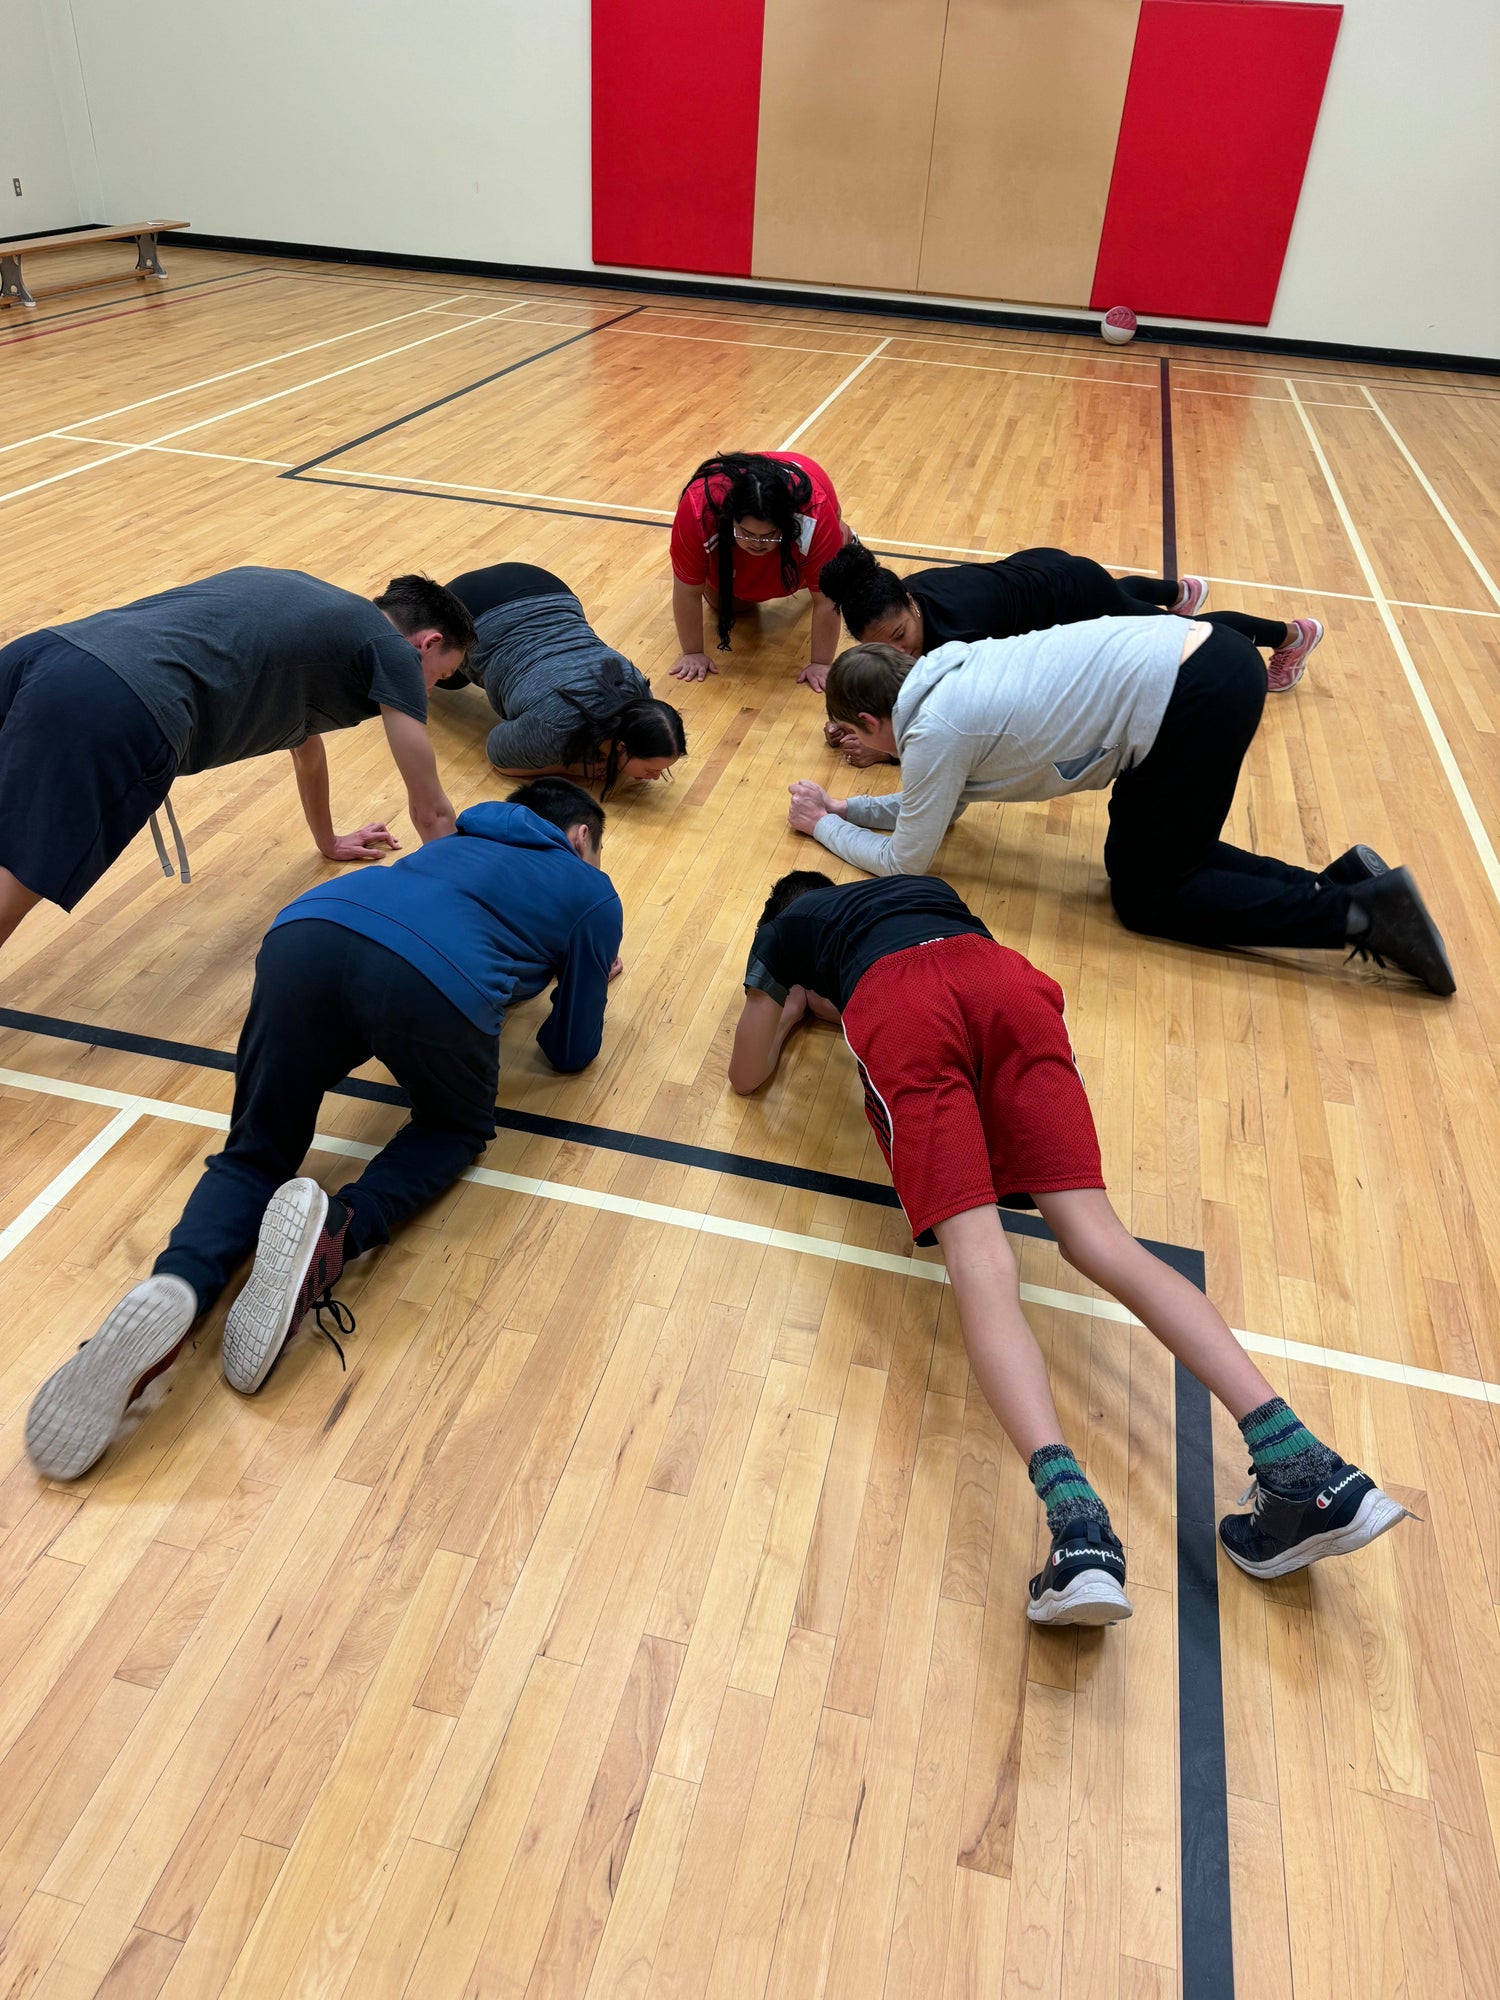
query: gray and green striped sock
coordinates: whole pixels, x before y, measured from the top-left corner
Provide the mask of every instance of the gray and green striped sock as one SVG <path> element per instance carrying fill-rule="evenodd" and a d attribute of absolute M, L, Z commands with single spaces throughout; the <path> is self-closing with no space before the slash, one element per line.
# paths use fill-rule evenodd
<path fill-rule="evenodd" d="M 1266 1486 L 1279 1493 L 1295 1493 L 1320 1486 L 1343 1460 L 1304 1426 L 1283 1399 L 1277 1397 L 1263 1403 L 1240 1420 L 1239 1427 L 1249 1449 L 1254 1473 Z"/>
<path fill-rule="evenodd" d="M 1071 1449 L 1060 1443 L 1039 1448 L 1028 1461 L 1028 1473 L 1039 1498 L 1045 1506 L 1049 1532 L 1055 1535 L 1078 1519 L 1090 1519 L 1109 1526 L 1108 1511 L 1100 1497 L 1087 1481 Z"/>

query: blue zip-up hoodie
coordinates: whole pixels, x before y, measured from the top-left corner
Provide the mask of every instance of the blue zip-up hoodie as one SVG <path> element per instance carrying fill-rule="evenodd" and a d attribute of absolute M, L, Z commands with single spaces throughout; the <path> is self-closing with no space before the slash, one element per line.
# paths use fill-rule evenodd
<path fill-rule="evenodd" d="M 558 1071 L 577 1071 L 593 1060 L 601 1045 L 609 972 L 621 944 L 623 921 L 620 901 L 608 876 L 581 860 L 562 831 L 521 805 L 485 802 L 461 813 L 455 834 L 430 842 L 391 865 L 350 873 L 312 888 L 280 913 L 271 928 L 301 919 L 332 921 L 387 948 L 417 969 L 481 1030 L 498 1034 L 510 1002 L 532 997 L 557 978 L 552 1010 L 535 1038 L 544 1055 Z"/>

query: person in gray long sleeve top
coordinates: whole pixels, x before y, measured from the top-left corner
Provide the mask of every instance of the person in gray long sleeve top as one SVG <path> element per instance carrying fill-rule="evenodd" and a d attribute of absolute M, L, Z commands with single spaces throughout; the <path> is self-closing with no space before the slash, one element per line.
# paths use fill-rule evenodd
<path fill-rule="evenodd" d="M 1233 631 L 1180 620 L 1105 618 L 993 641 L 949 643 L 916 662 L 890 646 L 856 645 L 835 660 L 826 688 L 827 712 L 872 751 L 900 758 L 904 787 L 888 797 L 834 798 L 812 780 L 792 784 L 789 824 L 853 865 L 878 876 L 927 872 L 953 819 L 971 802 L 1048 799 L 1083 790 L 1111 790 L 1104 858 L 1116 914 L 1132 930 L 1198 944 L 1346 949 L 1398 965 L 1439 995 L 1456 990 L 1446 950 L 1408 870 L 1388 867 L 1368 846 L 1356 845 L 1318 872 L 1234 848 L 1220 838 L 1266 698 L 1265 668 L 1250 641 Z"/>

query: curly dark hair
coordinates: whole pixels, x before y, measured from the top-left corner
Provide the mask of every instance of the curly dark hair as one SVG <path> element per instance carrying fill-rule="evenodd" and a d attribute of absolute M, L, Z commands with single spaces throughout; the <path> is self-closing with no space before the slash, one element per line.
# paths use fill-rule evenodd
<path fill-rule="evenodd" d="M 856 541 L 851 541 L 823 566 L 819 579 L 819 590 L 837 607 L 850 634 L 857 640 L 878 619 L 913 602 L 903 580 L 896 573 L 878 562 L 872 552 Z"/>

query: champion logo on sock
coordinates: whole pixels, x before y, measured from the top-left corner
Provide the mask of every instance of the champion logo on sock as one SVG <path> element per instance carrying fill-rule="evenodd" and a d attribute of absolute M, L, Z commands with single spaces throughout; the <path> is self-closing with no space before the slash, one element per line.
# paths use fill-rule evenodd
<path fill-rule="evenodd" d="M 1357 1469 L 1346 1472 L 1345 1476 L 1333 1485 L 1326 1488 L 1317 1495 L 1315 1504 L 1321 1510 L 1329 1508 L 1337 1494 L 1356 1481 L 1362 1476 Z"/>

